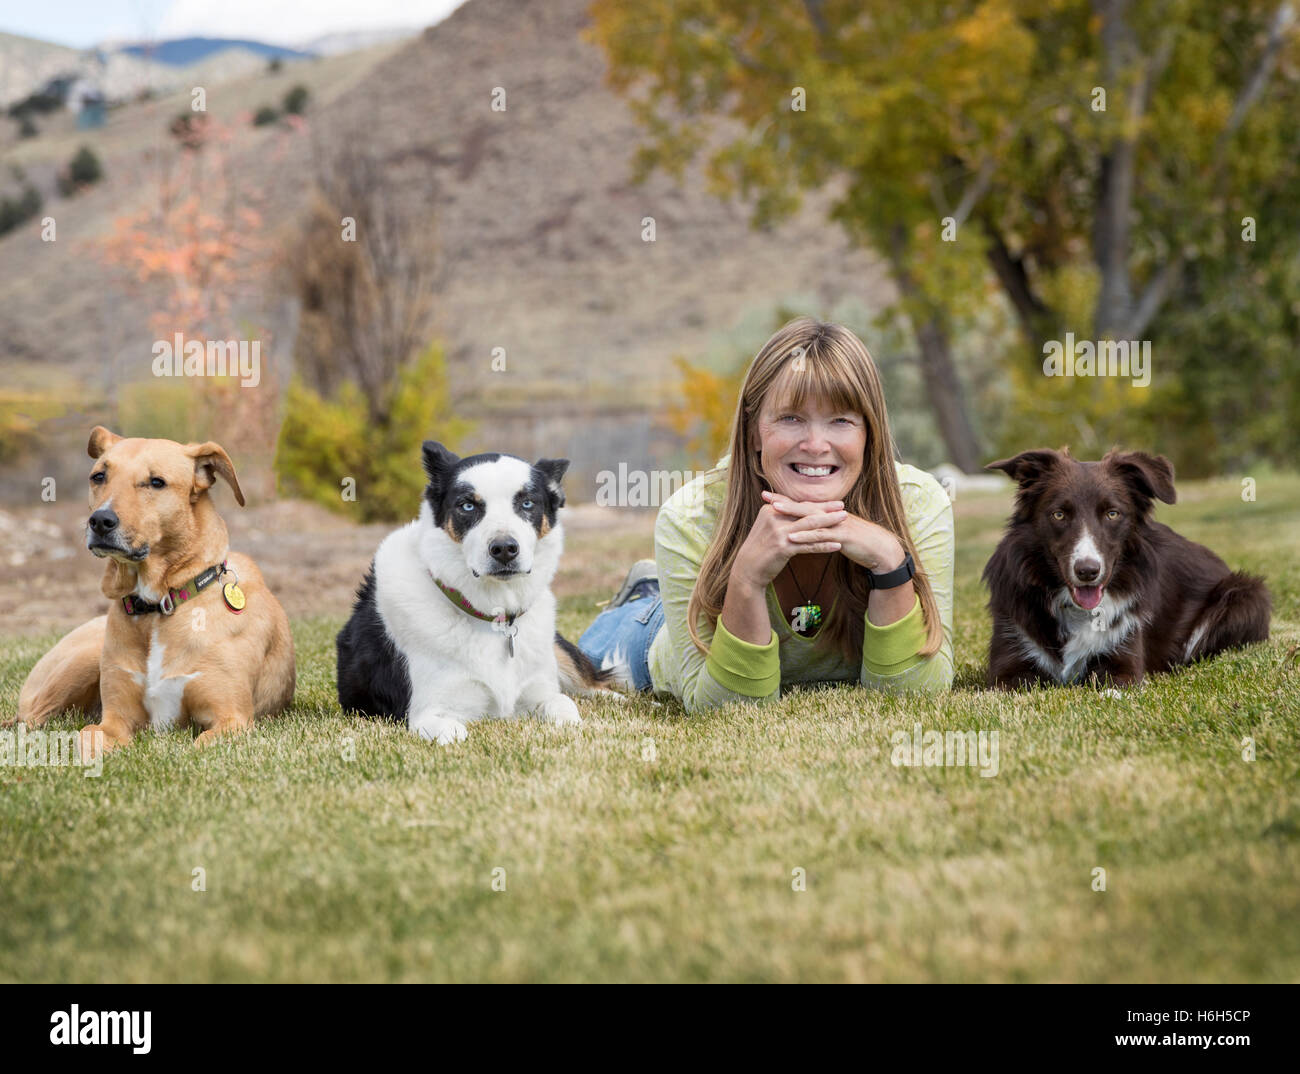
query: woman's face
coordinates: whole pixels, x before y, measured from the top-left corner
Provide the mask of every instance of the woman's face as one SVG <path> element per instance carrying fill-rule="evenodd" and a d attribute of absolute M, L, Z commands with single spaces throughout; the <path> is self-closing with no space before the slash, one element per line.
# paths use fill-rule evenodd
<path fill-rule="evenodd" d="M 823 402 L 810 398 L 799 408 L 781 404 L 773 392 L 760 409 L 757 420 L 762 470 L 773 491 L 797 501 L 823 502 L 846 499 L 862 470 L 867 435 L 864 415 L 851 411 L 838 411 Z"/>

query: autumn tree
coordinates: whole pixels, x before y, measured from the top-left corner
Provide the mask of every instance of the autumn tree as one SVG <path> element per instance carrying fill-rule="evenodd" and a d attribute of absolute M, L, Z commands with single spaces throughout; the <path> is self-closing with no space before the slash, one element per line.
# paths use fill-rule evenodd
<path fill-rule="evenodd" d="M 1213 359 L 1195 329 L 1247 359 L 1245 397 L 1300 417 L 1300 388 L 1288 359 L 1300 337 L 1292 284 L 1300 251 L 1300 200 L 1295 197 L 1300 154 L 1300 58 L 1292 3 L 1084 0 L 779 0 L 759 5 L 740 0 L 594 0 L 591 35 L 607 52 L 610 82 L 627 96 L 649 134 L 636 168 L 677 172 L 701 153 L 719 193 L 749 200 L 758 225 L 786 216 L 816 187 L 833 191 L 832 216 L 854 240 L 879 252 L 891 269 L 948 453 L 968 471 L 985 460 L 965 407 L 951 340 L 992 300 L 1012 310 L 1020 339 L 1006 366 L 1021 388 L 1015 435 L 1070 436 L 1079 447 L 1099 449 L 1124 432 L 1195 436 L 1223 442 L 1235 419 L 1195 379 Z M 1088 339 L 1151 339 L 1161 364 L 1152 397 L 1117 396 L 1117 386 L 1042 377 L 1043 345 L 1070 332 Z M 1219 455 L 1221 463 L 1259 453 L 1266 435 Z"/>
<path fill-rule="evenodd" d="M 431 170 L 421 176 L 422 198 L 404 202 L 386 164 L 364 148 L 365 139 L 356 133 L 313 143 L 315 185 L 285 250 L 285 286 L 301 307 L 294 362 L 300 374 L 329 395 L 347 381 L 359 387 L 373 422 L 386 421 L 399 370 L 429 343 L 435 311 L 439 266 L 433 215 L 426 207 L 434 201 L 435 179 Z"/>
<path fill-rule="evenodd" d="M 431 204 L 436 201 L 434 176 L 429 171 L 402 185 L 387 162 L 368 148 L 362 132 L 321 133 L 313 147 L 315 184 L 303 212 L 290 226 L 282 260 L 282 283 L 299 308 L 294 381 L 289 387 L 275 460 L 280 491 L 306 498 L 365 521 L 407 519 L 425 483 L 418 462 L 418 445 L 430 436 L 454 447 L 472 426 L 455 415 L 444 349 L 432 336 L 440 271 Z M 419 196 L 403 198 L 402 191 L 414 189 Z"/>
<path fill-rule="evenodd" d="M 271 484 L 258 477 L 273 458 L 281 384 L 276 372 L 274 335 L 260 323 L 247 281 L 257 277 L 270 257 L 258 192 L 246 184 L 231 159 L 232 129 L 204 118 L 198 123 L 170 127 L 177 140 L 149 157 L 154 172 L 153 197 L 141 208 L 114 218 L 110 234 L 96 243 L 100 257 L 120 271 L 120 283 L 153 307 L 146 330 L 158 340 L 170 343 L 177 334 L 187 340 L 258 340 L 262 362 L 256 387 L 243 386 L 239 377 L 158 377 L 150 375 L 151 348 L 140 344 L 133 353 L 145 356 L 141 365 L 114 373 L 116 421 L 135 434 L 186 440 L 221 439 L 225 448 L 245 462 L 244 489 L 256 495 L 271 493 Z"/>

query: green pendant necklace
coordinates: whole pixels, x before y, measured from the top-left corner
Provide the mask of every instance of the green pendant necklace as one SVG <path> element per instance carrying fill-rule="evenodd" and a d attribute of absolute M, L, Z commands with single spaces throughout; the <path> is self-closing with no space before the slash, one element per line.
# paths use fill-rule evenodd
<path fill-rule="evenodd" d="M 820 604 L 813 603 L 805 598 L 792 565 L 787 563 L 792 579 L 802 603 L 791 609 L 791 626 L 794 631 L 800 633 L 816 629 L 822 624 L 822 609 Z M 822 574 L 814 590 L 814 596 L 820 590 L 826 576 L 832 557 L 828 555 Z"/>

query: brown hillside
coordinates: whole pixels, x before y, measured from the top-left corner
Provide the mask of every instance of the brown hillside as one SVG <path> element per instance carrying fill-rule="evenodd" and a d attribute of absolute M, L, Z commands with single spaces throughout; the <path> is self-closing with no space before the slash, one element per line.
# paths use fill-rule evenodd
<path fill-rule="evenodd" d="M 256 202 L 269 234 L 292 227 L 310 185 L 312 139 L 363 138 L 397 180 L 415 226 L 436 226 L 444 260 L 438 331 L 448 340 L 460 408 L 483 419 L 471 447 L 572 456 L 583 483 L 621 460 L 638 467 L 666 462 L 671 445 L 656 429 L 653 414 L 669 386 L 672 356 L 698 354 L 741 319 L 797 295 L 813 296 L 826 307 L 849 295 L 874 304 L 887 293 L 881 270 L 811 206 L 782 228 L 756 233 L 742 208 L 713 199 L 697 175 L 680 185 L 662 175 L 637 188 L 629 180 L 630 159 L 642 136 L 626 105 L 605 86 L 603 54 L 583 39 L 586 0 L 471 0 L 448 19 L 410 42 L 308 64 L 209 91 L 209 110 L 229 120 L 301 79 L 313 89 L 307 135 L 238 125 L 231 148 L 238 184 Z M 90 141 L 105 160 L 108 182 L 71 202 L 47 195 L 46 211 L 59 219 L 59 242 L 41 244 L 33 226 L 0 239 L 0 359 L 18 381 L 54 376 L 85 384 L 92 395 L 149 373 L 151 300 L 100 262 L 89 245 L 129 208 L 147 204 L 156 155 L 178 152 L 164 133 L 167 120 L 188 103 L 185 94 L 120 110 L 101 133 L 56 132 L 16 147 L 33 176 L 49 175 L 83 141 Z M 238 313 L 276 333 L 276 361 L 283 361 L 294 310 L 276 291 L 268 264 L 250 265 Z M 494 347 L 506 348 L 508 372 L 489 370 Z M 656 218 L 657 242 L 640 239 L 644 216 Z M 492 91 L 506 89 L 507 111 L 491 111 Z"/>

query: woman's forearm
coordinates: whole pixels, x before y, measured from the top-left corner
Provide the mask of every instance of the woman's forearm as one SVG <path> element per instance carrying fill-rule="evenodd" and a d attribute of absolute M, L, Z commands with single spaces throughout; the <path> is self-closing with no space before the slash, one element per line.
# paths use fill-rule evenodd
<path fill-rule="evenodd" d="M 766 602 L 766 588 L 751 581 L 733 565 L 729 579 L 720 618 L 728 633 L 737 639 L 757 645 L 768 645 L 773 634 Z"/>
<path fill-rule="evenodd" d="M 904 584 L 888 590 L 871 590 L 868 599 L 867 612 L 868 620 L 875 626 L 886 626 L 901 619 L 911 611 L 916 601 L 915 587 L 910 580 Z"/>
<path fill-rule="evenodd" d="M 875 626 L 887 626 L 901 619 L 909 613 L 914 605 L 916 597 L 913 583 L 909 580 L 902 585 L 883 590 L 873 589 L 868 596 L 867 615 L 869 622 Z M 868 562 L 864 563 L 868 570 L 878 573 L 889 571 L 901 566 L 905 559 L 906 551 L 901 543 L 891 534 L 879 528 L 880 546 L 874 550 Z"/>

